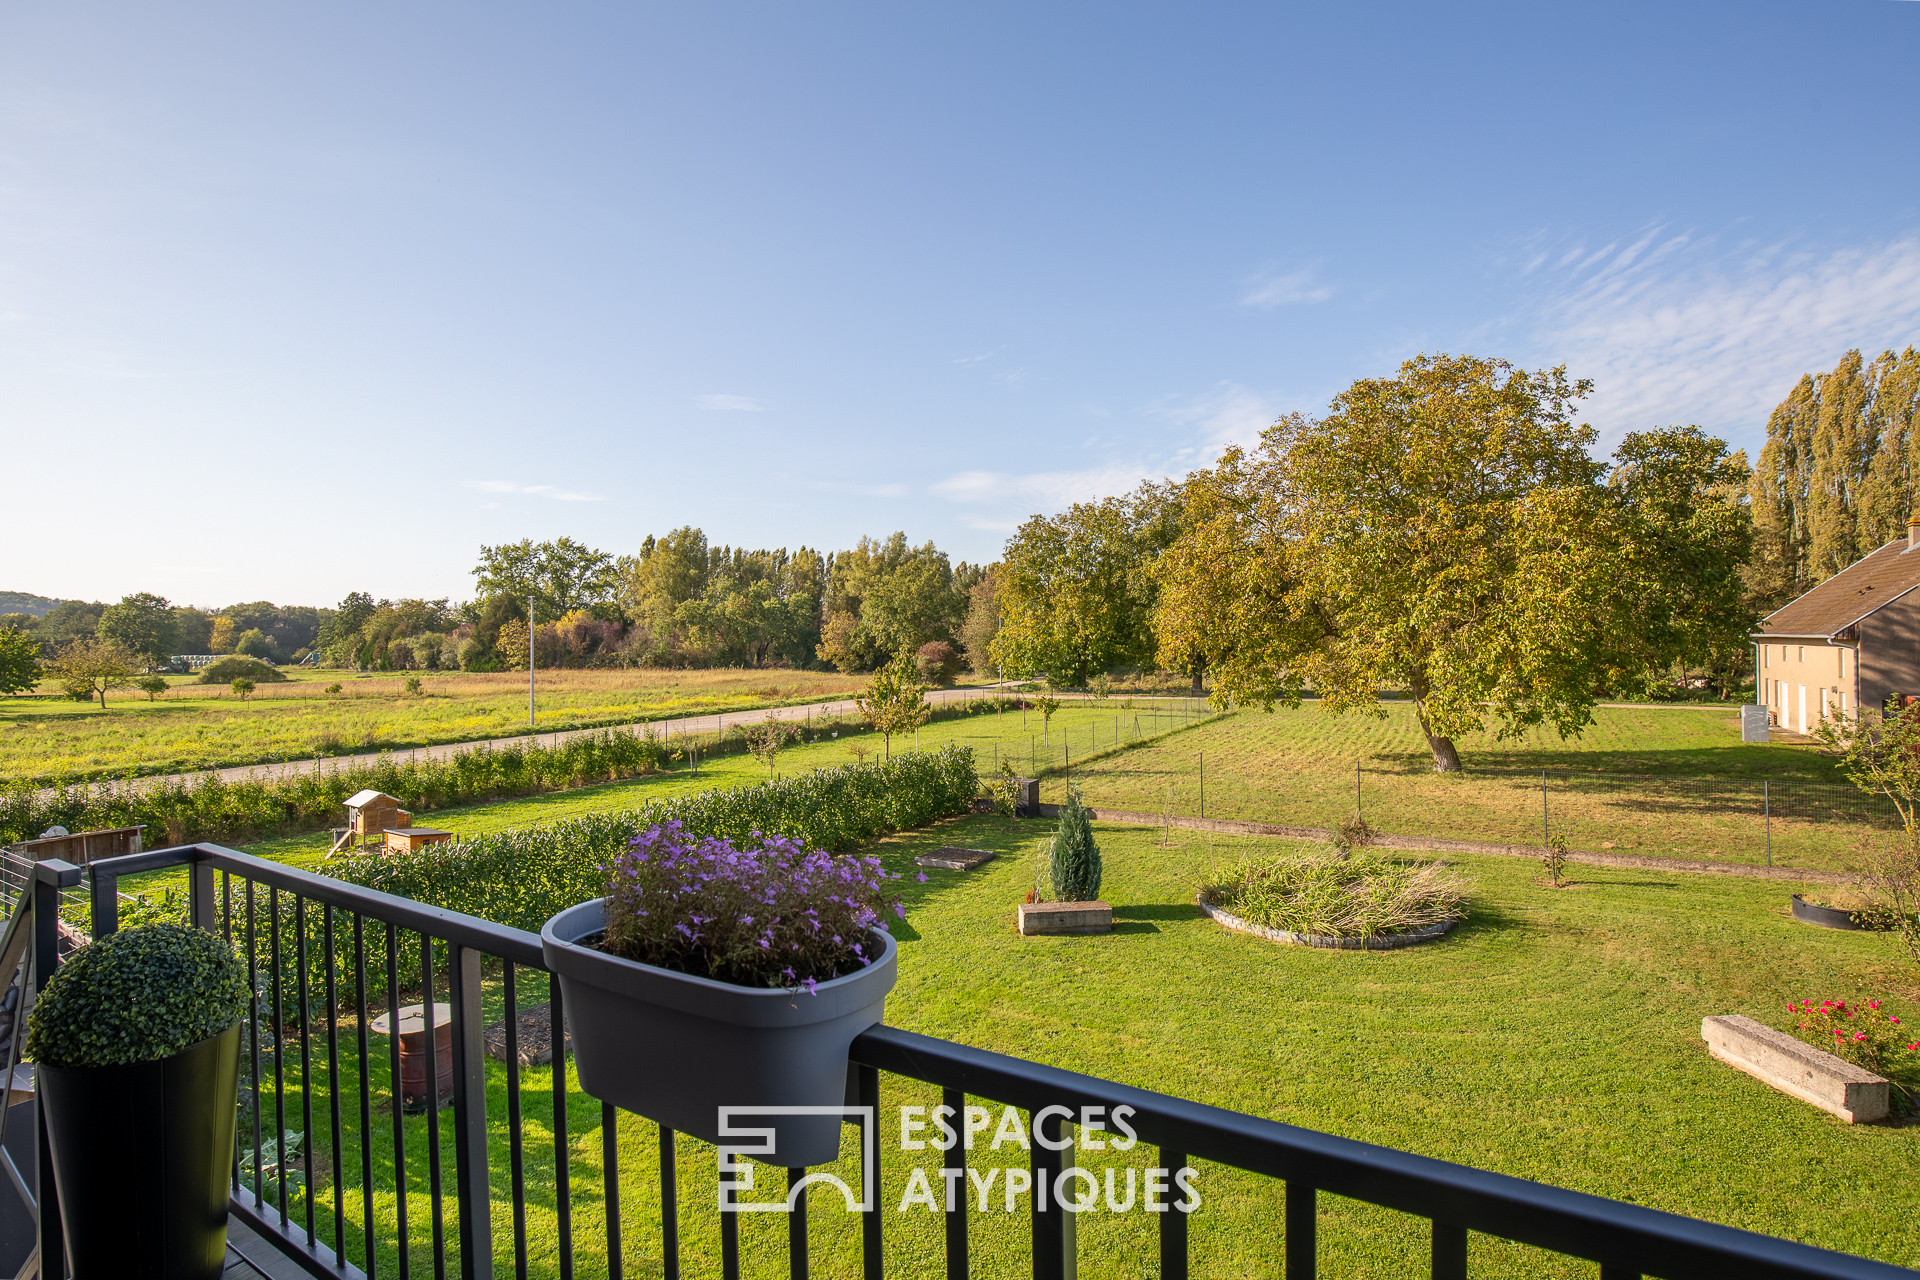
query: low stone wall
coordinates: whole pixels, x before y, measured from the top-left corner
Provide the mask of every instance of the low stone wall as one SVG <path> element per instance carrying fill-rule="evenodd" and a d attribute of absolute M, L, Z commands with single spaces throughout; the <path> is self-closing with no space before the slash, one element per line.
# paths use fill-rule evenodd
<path fill-rule="evenodd" d="M 1588 850 L 1568 850 L 1568 861 L 1590 865 L 1639 868 L 1786 881 L 1837 884 L 1854 884 L 1860 877 L 1847 873 L 1695 860 L 1662 858 Z M 1222 820 L 1160 815 L 1148 812 L 1089 807 L 1088 812 L 1094 820 L 1119 824 L 1322 841 L 1333 840 L 1335 833 L 1327 829 L 1238 820 Z M 1539 859 L 1546 851 L 1540 846 L 1379 834 L 1367 843 L 1378 847 L 1418 851 L 1484 854 Z M 1043 818 L 1057 817 L 1060 805 L 1039 803 L 1036 814 Z"/>
<path fill-rule="evenodd" d="M 1778 1089 L 1851 1123 L 1881 1120 L 1889 1113 L 1889 1083 L 1885 1079 L 1740 1014 L 1704 1017 L 1701 1032 L 1712 1056 Z"/>

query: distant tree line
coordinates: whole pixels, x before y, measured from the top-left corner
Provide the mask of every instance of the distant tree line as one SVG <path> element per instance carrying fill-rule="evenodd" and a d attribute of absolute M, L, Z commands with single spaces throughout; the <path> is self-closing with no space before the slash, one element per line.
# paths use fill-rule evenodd
<path fill-rule="evenodd" d="M 1603 696 L 1660 697 L 1704 685 L 1728 696 L 1752 675 L 1748 636 L 1762 616 L 1900 532 L 1920 501 L 1920 355 L 1913 348 L 1868 360 L 1850 351 L 1830 373 L 1804 378 L 1772 414 L 1758 466 L 1696 427 L 1656 427 L 1626 435 L 1609 460 L 1594 457 L 1595 432 L 1574 417 L 1590 383 L 1470 356 L 1420 356 L 1391 377 L 1356 380 L 1319 418 L 1291 414 L 1208 469 L 1025 521 L 993 564 L 969 565 L 899 532 L 836 552 L 717 545 L 691 525 L 646 538 L 633 555 L 615 555 L 566 538 L 480 547 L 473 599 L 380 599 L 355 591 L 330 609 L 248 603 L 204 613 L 143 592 L 111 606 L 66 600 L 43 612 L 0 615 L 0 664 L 48 662 L 83 640 L 156 664 L 173 652 L 231 653 L 372 669 L 508 670 L 536 666 L 769 667 L 865 672 L 909 662 L 925 682 L 948 682 L 961 669 L 1082 687 L 1120 668 L 1153 668 L 1212 683 L 1217 699 L 1271 706 L 1314 692 L 1330 710 L 1375 713 L 1386 688 L 1411 695 L 1439 768 L 1453 767 L 1452 739 L 1490 724 L 1507 734 L 1544 722 L 1575 733 Z"/>

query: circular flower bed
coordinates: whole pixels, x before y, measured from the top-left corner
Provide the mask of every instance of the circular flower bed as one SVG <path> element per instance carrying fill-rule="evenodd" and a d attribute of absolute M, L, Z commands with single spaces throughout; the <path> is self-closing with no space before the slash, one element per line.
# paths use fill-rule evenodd
<path fill-rule="evenodd" d="M 1365 850 L 1352 852 L 1330 847 L 1292 855 L 1251 859 L 1213 877 L 1197 896 L 1201 910 L 1225 927 L 1288 943 L 1338 949 L 1391 949 L 1440 937 L 1466 916 L 1470 881 L 1441 862 L 1403 861 Z"/>

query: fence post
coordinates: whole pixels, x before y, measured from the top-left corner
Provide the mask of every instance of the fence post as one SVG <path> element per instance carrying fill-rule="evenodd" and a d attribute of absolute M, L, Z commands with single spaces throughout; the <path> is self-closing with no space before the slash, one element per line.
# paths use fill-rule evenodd
<path fill-rule="evenodd" d="M 1204 792 L 1204 753 L 1200 752 L 1198 756 L 1199 817 L 1204 820 L 1205 815 Z"/>
<path fill-rule="evenodd" d="M 1763 780 L 1763 809 L 1766 838 L 1766 862 L 1768 867 L 1772 867 L 1770 811 L 1770 780 Z"/>

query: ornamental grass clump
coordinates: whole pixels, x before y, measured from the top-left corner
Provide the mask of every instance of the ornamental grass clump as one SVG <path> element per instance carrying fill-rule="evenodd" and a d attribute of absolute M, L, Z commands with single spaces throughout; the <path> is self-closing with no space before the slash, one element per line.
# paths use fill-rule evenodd
<path fill-rule="evenodd" d="M 1298 855 L 1250 859 L 1216 877 L 1201 890 L 1203 900 L 1257 926 L 1315 936 L 1368 937 L 1410 932 L 1466 918 L 1471 881 L 1442 862 L 1401 862 L 1377 853 L 1326 846 Z"/>
<path fill-rule="evenodd" d="M 814 991 L 816 985 L 868 966 L 883 953 L 871 930 L 888 930 L 887 914 L 906 915 L 898 899 L 886 892 L 887 874 L 876 856 L 830 855 L 789 837 L 761 837 L 755 847 L 738 847 L 728 839 L 692 837 L 677 820 L 642 831 L 607 867 L 605 950 L 630 960 L 742 986 Z"/>
<path fill-rule="evenodd" d="M 54 1067 L 103 1067 L 152 1061 L 169 1057 L 232 1026 L 244 1014 L 249 992 L 246 970 L 229 943 L 207 930 L 163 922 L 119 931 L 79 949 L 57 970 L 35 1003 L 29 1019 L 26 1051 L 33 1060 Z"/>

